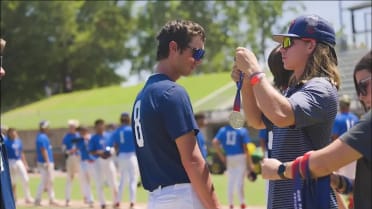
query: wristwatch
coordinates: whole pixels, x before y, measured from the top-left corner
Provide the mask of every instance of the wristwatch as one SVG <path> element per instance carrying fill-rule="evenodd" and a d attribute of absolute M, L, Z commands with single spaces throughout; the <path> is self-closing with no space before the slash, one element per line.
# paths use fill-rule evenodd
<path fill-rule="evenodd" d="M 282 163 L 278 168 L 277 172 L 281 179 L 289 179 L 284 175 L 286 168 L 286 164 L 284 163 Z"/>

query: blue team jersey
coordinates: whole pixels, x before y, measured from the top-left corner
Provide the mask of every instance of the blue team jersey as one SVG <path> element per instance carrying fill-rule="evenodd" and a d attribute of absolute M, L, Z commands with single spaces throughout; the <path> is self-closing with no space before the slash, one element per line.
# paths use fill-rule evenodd
<path fill-rule="evenodd" d="M 12 186 L 10 176 L 7 152 L 3 139 L 3 137 L 1 134 L 0 141 L 0 209 L 15 209 L 15 203 L 13 194 L 12 190 Z"/>
<path fill-rule="evenodd" d="M 198 144 L 204 159 L 206 159 L 208 154 L 207 147 L 205 143 L 204 134 L 203 136 L 202 132 L 198 132 L 198 134 L 196 136 Z"/>
<path fill-rule="evenodd" d="M 342 134 L 346 132 L 359 121 L 358 117 L 354 114 L 350 112 L 346 113 L 338 113 L 336 116 L 333 127 L 332 134 L 334 135 L 341 136 Z"/>
<path fill-rule="evenodd" d="M 54 162 L 53 154 L 52 150 L 52 146 L 50 143 L 50 141 L 47 135 L 44 133 L 39 132 L 36 138 L 36 148 L 37 158 L 37 162 L 41 163 L 45 163 L 45 159 L 43 157 L 41 153 L 41 149 L 43 148 L 46 149 L 48 155 L 49 161 L 50 162 Z"/>
<path fill-rule="evenodd" d="M 8 138 L 8 139 L 5 140 L 5 145 L 7 150 L 8 158 L 8 159 L 12 159 L 17 160 L 21 159 L 21 155 L 23 148 L 22 141 L 18 138 L 12 140 Z"/>
<path fill-rule="evenodd" d="M 65 134 L 65 135 L 63 139 L 63 145 L 65 145 L 66 149 L 67 150 L 71 150 L 75 144 L 76 147 L 76 142 L 73 142 L 73 140 L 78 138 L 80 137 L 79 133 L 69 133 Z"/>
<path fill-rule="evenodd" d="M 227 125 L 221 128 L 220 128 L 218 132 L 215 137 L 220 143 L 222 146 L 227 156 L 235 155 L 239 154 L 243 154 L 244 152 L 243 146 L 247 146 L 245 145 L 248 144 L 250 140 L 248 134 L 248 130 L 244 128 L 239 129 L 235 129 L 230 126 L 231 125 Z"/>
<path fill-rule="evenodd" d="M 80 158 L 82 161 L 87 160 L 95 160 L 95 156 L 94 158 L 92 155 L 90 155 L 88 150 L 89 146 L 89 140 L 85 140 L 82 138 L 80 138 L 82 139 L 77 142 L 77 147 L 79 151 L 80 157 Z"/>
<path fill-rule="evenodd" d="M 105 151 L 105 148 L 109 146 L 110 147 L 114 146 L 113 145 L 112 142 L 111 142 L 108 134 L 106 133 L 102 133 L 104 134 L 94 134 L 91 138 L 88 144 L 88 150 L 89 152 L 96 151 Z M 92 155 L 95 159 L 99 157 L 98 155 Z"/>
<path fill-rule="evenodd" d="M 138 160 L 142 181 L 145 189 L 151 191 L 161 186 L 183 183 L 189 183 L 190 181 L 182 164 L 175 140 L 180 137 L 192 131 L 196 134 L 198 130 L 189 97 L 184 88 L 172 81 L 165 74 L 155 74 L 150 77 L 141 91 L 138 95 L 135 101 L 132 113 L 132 127 L 134 131 L 136 148 L 136 153 Z"/>
<path fill-rule="evenodd" d="M 119 153 L 122 153 L 135 152 L 135 149 L 134 140 L 132 128 L 130 125 L 124 125 L 120 127 L 116 129 L 116 130 L 111 136 L 111 141 L 118 146 L 119 150 Z"/>

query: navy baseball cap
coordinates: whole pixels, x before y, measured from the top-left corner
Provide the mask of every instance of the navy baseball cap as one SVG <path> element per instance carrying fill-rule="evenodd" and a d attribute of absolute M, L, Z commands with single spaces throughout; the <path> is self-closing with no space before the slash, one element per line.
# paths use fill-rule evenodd
<path fill-rule="evenodd" d="M 298 17 L 292 21 L 289 27 L 288 33 L 284 34 L 275 34 L 272 36 L 274 41 L 281 43 L 284 37 L 306 38 L 310 38 L 314 39 L 319 42 L 324 43 L 332 47 L 334 47 L 336 43 L 335 38 L 335 33 L 334 29 L 328 21 L 324 19 L 317 15 L 307 15 Z"/>
<path fill-rule="evenodd" d="M 125 117 L 129 117 L 129 113 L 128 112 L 125 112 L 121 113 L 120 117 L 122 118 Z"/>

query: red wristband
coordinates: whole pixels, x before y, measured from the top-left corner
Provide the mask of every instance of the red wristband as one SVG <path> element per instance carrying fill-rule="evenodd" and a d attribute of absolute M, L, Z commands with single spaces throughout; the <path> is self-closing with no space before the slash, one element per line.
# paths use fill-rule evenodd
<path fill-rule="evenodd" d="M 302 159 L 301 157 L 300 166 L 301 171 L 300 173 L 302 174 L 303 178 L 310 178 L 310 176 L 306 176 L 307 172 L 306 171 L 307 168 L 306 167 L 308 164 L 309 158 L 311 154 L 314 151 L 310 151 L 306 153 L 305 153 L 303 157 Z"/>
<path fill-rule="evenodd" d="M 250 84 L 253 86 L 257 84 L 265 75 L 263 72 L 255 72 L 257 73 L 253 73 L 250 77 Z"/>

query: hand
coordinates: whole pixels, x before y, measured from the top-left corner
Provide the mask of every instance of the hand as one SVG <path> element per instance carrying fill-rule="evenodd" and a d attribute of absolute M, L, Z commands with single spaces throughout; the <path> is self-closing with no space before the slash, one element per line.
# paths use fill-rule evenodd
<path fill-rule="evenodd" d="M 248 76 L 255 72 L 260 72 L 262 71 L 258 63 L 256 56 L 251 51 L 247 49 L 242 47 L 238 47 L 236 50 L 235 61 L 237 68 L 238 69 L 245 73 Z"/>
<path fill-rule="evenodd" d="M 234 64 L 231 74 L 231 77 L 234 82 L 238 82 L 240 79 L 240 75 L 241 71 L 238 69 L 236 64 Z"/>
<path fill-rule="evenodd" d="M 69 150 L 69 154 L 74 154 L 78 151 L 76 150 L 78 149 L 74 148 Z"/>
<path fill-rule="evenodd" d="M 261 173 L 263 178 L 265 179 L 276 180 L 281 179 L 279 175 L 277 173 L 279 167 L 281 163 L 279 160 L 272 158 L 264 158 L 261 163 Z"/>
<path fill-rule="evenodd" d="M 252 182 L 255 182 L 257 178 L 257 174 L 253 171 L 249 171 L 247 175 L 248 180 Z"/>

